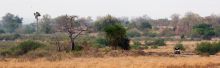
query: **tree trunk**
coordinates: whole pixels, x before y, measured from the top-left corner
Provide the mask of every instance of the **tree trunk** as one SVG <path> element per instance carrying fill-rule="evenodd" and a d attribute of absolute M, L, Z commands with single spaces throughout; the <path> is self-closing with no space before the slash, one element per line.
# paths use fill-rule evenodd
<path fill-rule="evenodd" d="M 69 34 L 69 36 L 71 44 L 71 50 L 74 50 L 75 48 L 75 44 L 74 39 L 72 35 L 73 34 Z"/>
<path fill-rule="evenodd" d="M 74 39 L 71 38 L 71 50 L 74 50 L 75 48 L 75 44 Z"/>

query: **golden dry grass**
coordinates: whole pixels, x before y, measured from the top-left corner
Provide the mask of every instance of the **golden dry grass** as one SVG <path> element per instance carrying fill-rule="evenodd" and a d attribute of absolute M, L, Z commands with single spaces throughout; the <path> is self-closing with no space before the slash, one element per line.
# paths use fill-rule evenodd
<path fill-rule="evenodd" d="M 181 56 L 166 57 L 162 56 L 143 56 L 133 57 L 129 56 L 119 57 L 114 57 L 94 58 L 79 58 L 65 59 L 57 61 L 49 61 L 44 58 L 40 58 L 35 60 L 30 60 L 32 61 L 21 59 L 5 59 L 8 61 L 0 61 L 0 68 L 220 68 L 220 55 L 213 56 L 207 57 L 201 57 L 197 55 L 188 55 L 183 57 Z M 158 49 L 148 49 L 144 51 L 146 52 L 172 52 L 173 50 L 173 45 L 178 42 L 167 42 L 168 45 L 167 46 L 161 47 Z M 198 43 L 199 42 L 184 41 L 183 44 L 187 49 L 189 51 L 193 51 L 193 47 L 194 48 L 196 43 Z"/>
<path fill-rule="evenodd" d="M 7 61 L 1 61 L 0 64 L 0 68 L 218 68 L 218 67 L 220 64 L 220 56 L 204 57 L 195 56 L 189 57 L 153 57 L 147 56 L 149 57 L 140 56 L 138 57 L 115 57 L 97 58 L 79 58 L 69 59 L 58 61 L 47 61 L 43 59 L 39 59 L 32 61 L 23 61 L 16 59 L 12 59 L 6 62 Z"/>

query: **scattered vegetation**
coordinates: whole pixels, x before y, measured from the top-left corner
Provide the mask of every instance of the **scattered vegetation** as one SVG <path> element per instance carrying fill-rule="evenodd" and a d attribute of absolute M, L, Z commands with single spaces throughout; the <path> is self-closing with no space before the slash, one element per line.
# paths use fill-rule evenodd
<path fill-rule="evenodd" d="M 160 46 L 165 46 L 166 44 L 165 45 L 165 40 L 163 39 L 156 39 L 153 41 L 153 45 Z"/>
<path fill-rule="evenodd" d="M 18 34 L 1 34 L 0 36 L 0 40 L 14 40 L 19 38 L 21 36 Z"/>
<path fill-rule="evenodd" d="M 154 49 L 158 49 L 158 46 L 156 45 L 152 45 L 151 48 Z"/>
<path fill-rule="evenodd" d="M 133 46 L 132 44 L 131 49 L 137 49 L 135 50 L 141 49 L 141 43 L 137 41 L 134 41 Z"/>
<path fill-rule="evenodd" d="M 108 45 L 108 43 L 107 39 L 103 38 L 97 38 L 96 40 L 97 46 L 95 47 L 102 48 Z"/>
<path fill-rule="evenodd" d="M 43 57 L 49 61 L 53 61 L 60 60 L 64 58 L 79 57 L 101 57 L 110 56 L 114 57 L 121 56 L 163 56 L 176 57 L 170 52 L 173 48 L 177 48 L 184 51 L 186 48 L 180 43 L 176 44 L 175 41 L 178 40 L 184 41 L 187 40 L 191 40 L 191 38 L 201 38 L 201 40 L 209 40 L 219 37 L 219 22 L 220 17 L 218 16 L 212 18 L 205 17 L 201 17 L 194 13 L 190 12 L 181 18 L 177 15 L 173 15 L 170 19 L 152 19 L 147 16 L 142 16 L 134 18 L 129 19 L 125 18 L 117 18 L 110 15 L 98 18 L 93 21 L 92 18 L 81 17 L 73 15 L 62 15 L 54 18 L 49 15 L 43 15 L 42 19 L 39 19 L 39 34 L 36 30 L 37 24 L 35 23 L 27 24 L 23 24 L 23 19 L 10 13 L 3 16 L 0 22 L 0 57 L 13 57 L 36 58 Z M 198 54 L 203 55 L 205 54 L 210 55 L 214 55 L 220 51 L 220 42 L 213 43 L 209 42 L 205 42 L 198 44 L 195 50 Z M 189 47 L 189 53 L 187 48 L 187 55 L 196 55 L 193 51 L 194 47 Z M 170 46 L 170 44 L 176 46 Z M 211 19 L 213 21 L 208 21 Z M 196 40 L 192 42 L 197 42 Z"/>
<path fill-rule="evenodd" d="M 193 26 L 193 32 L 194 38 L 196 36 L 201 38 L 210 40 L 212 37 L 213 35 L 214 37 L 215 33 L 213 26 L 212 28 L 212 25 L 206 24 L 201 24 Z"/>
<path fill-rule="evenodd" d="M 141 35 L 141 33 L 136 29 L 130 29 L 129 31 L 128 29 L 127 36 L 130 37 L 140 37 Z"/>
<path fill-rule="evenodd" d="M 41 43 L 29 40 L 27 41 L 25 41 L 16 46 L 4 51 L 5 52 L 3 52 L 0 54 L 5 56 L 10 55 L 15 55 L 13 56 L 23 55 L 29 52 L 30 51 L 36 50 L 38 48 L 46 46 L 45 45 Z"/>

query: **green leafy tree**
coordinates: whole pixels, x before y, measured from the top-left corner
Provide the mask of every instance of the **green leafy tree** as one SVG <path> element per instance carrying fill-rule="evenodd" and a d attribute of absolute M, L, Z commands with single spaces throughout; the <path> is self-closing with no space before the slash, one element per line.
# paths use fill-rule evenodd
<path fill-rule="evenodd" d="M 107 16 L 99 18 L 96 20 L 94 25 L 97 31 L 103 31 L 105 27 L 109 26 L 107 25 L 117 24 L 115 23 L 120 23 L 120 22 L 117 18 L 110 16 L 112 15 L 107 15 Z"/>
<path fill-rule="evenodd" d="M 214 29 L 213 29 L 212 25 L 206 24 L 199 24 L 194 26 L 193 27 L 193 34 L 194 38 L 195 36 L 205 39 L 211 39 L 211 37 L 215 35 Z"/>
<path fill-rule="evenodd" d="M 100 31 L 106 32 L 105 33 L 108 45 L 112 46 L 112 49 L 117 49 L 117 47 L 120 47 L 121 49 L 128 50 L 130 49 L 129 42 L 129 40 L 126 35 L 126 30 L 125 28 L 118 19 L 109 15 L 108 15 L 104 17 L 99 19 L 95 22 L 96 27 L 97 26 L 96 28 Z"/>
<path fill-rule="evenodd" d="M 141 22 L 140 29 L 151 29 L 152 28 L 151 24 L 147 21 L 145 22 Z"/>
<path fill-rule="evenodd" d="M 114 48 L 112 49 L 117 49 L 117 47 L 119 47 L 125 50 L 129 50 L 130 48 L 129 43 L 128 45 L 129 41 L 129 40 L 126 36 L 126 29 L 120 24 L 112 24 L 114 25 L 110 25 L 104 28 L 104 30 L 106 34 L 107 39 L 109 42 L 109 44 Z"/>
<path fill-rule="evenodd" d="M 18 16 L 16 16 L 10 13 L 7 13 L 6 15 L 2 17 L 2 22 L 5 32 L 11 33 L 16 32 L 14 31 L 22 25 L 23 18 L 21 18 Z"/>
<path fill-rule="evenodd" d="M 131 20 L 131 24 L 130 24 L 129 28 L 138 28 L 140 30 L 144 30 L 153 28 L 152 27 L 151 23 L 150 25 L 150 20 L 152 19 L 148 18 L 150 17 L 145 16 L 141 17 L 135 18 Z"/>

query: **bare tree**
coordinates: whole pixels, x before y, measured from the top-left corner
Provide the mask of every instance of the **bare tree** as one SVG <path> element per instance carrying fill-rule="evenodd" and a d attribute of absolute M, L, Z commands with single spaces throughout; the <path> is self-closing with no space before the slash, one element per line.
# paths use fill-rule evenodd
<path fill-rule="evenodd" d="M 203 18 L 197 14 L 195 13 L 190 12 L 186 13 L 184 17 L 179 21 L 181 23 L 178 23 L 178 28 L 179 26 L 178 31 L 181 35 L 182 34 L 186 35 L 190 35 L 192 31 L 192 27 L 195 25 L 202 23 L 203 23 L 202 20 Z"/>
<path fill-rule="evenodd" d="M 47 14 L 45 15 L 41 16 L 43 17 L 37 22 L 40 24 L 38 24 L 40 28 L 39 29 L 40 32 L 45 33 L 47 34 L 52 33 L 54 32 L 52 28 L 53 21 L 52 20 L 51 16 Z"/>
<path fill-rule="evenodd" d="M 57 27 L 59 31 L 66 32 L 68 35 L 71 41 L 70 40 L 71 44 L 71 50 L 74 50 L 75 48 L 75 40 L 83 31 L 87 30 L 87 28 L 85 24 L 80 21 L 77 16 L 73 16 L 63 15 L 65 16 L 60 16 L 55 19 L 57 23 Z"/>
<path fill-rule="evenodd" d="M 171 20 L 172 18 L 171 22 L 171 26 L 175 27 L 174 28 L 175 34 L 178 35 L 179 35 L 179 34 L 178 30 L 177 30 L 180 18 L 179 16 L 181 15 L 178 14 L 175 14 L 171 15 Z"/>

